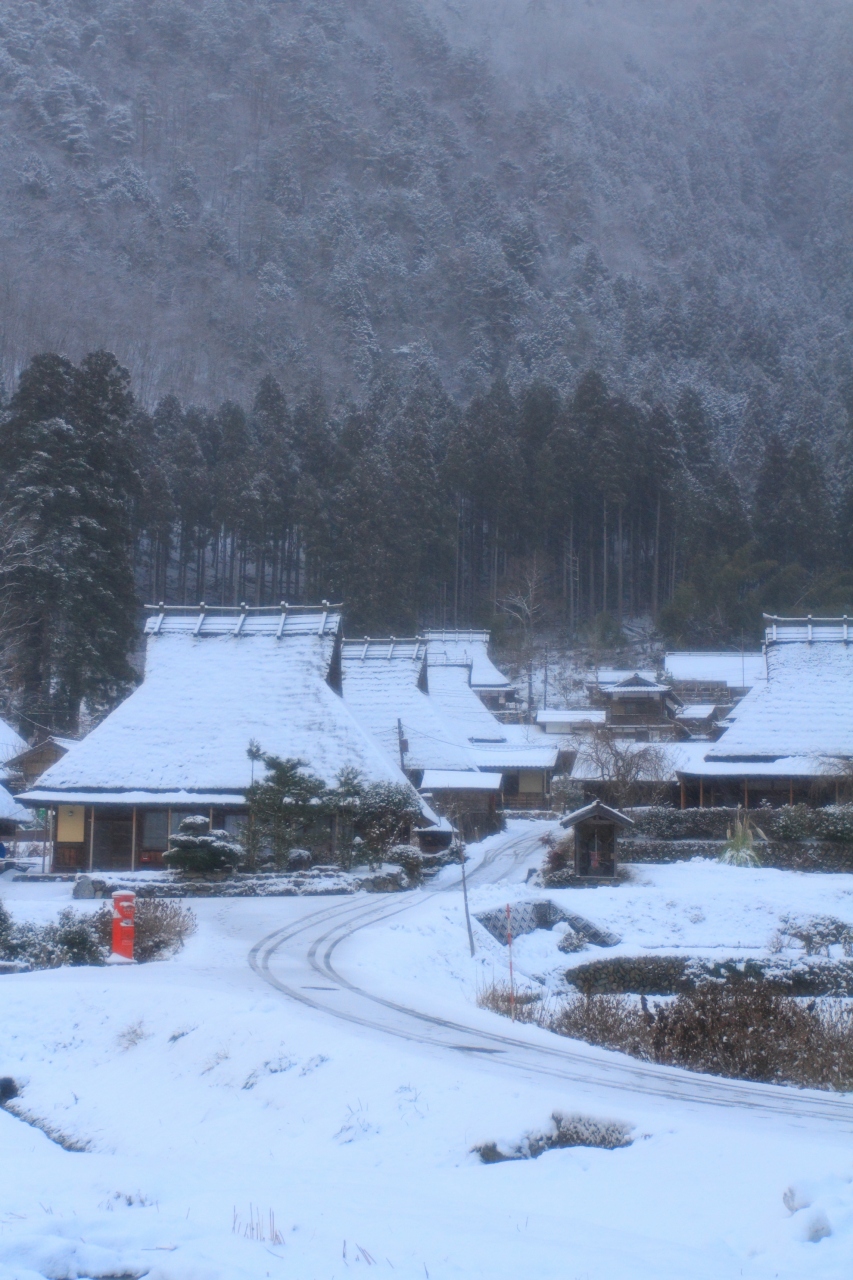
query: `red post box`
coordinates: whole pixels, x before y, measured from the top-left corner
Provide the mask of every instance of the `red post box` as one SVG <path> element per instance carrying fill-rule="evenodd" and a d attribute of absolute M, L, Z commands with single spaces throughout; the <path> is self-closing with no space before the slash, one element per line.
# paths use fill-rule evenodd
<path fill-rule="evenodd" d="M 112 948 L 113 956 L 128 961 L 133 961 L 134 937 L 135 894 L 127 891 L 117 891 L 112 894 L 113 909 L 112 924 Z"/>

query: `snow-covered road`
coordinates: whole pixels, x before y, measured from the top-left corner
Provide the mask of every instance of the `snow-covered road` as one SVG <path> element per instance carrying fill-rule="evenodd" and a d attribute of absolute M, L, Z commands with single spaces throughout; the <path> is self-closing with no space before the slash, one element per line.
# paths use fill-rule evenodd
<path fill-rule="evenodd" d="M 353 1023 L 370 1032 L 395 1037 L 450 1054 L 480 1055 L 492 1070 L 554 1078 L 577 1087 L 611 1091 L 620 1096 L 641 1095 L 694 1109 L 712 1107 L 736 1108 L 788 1120 L 795 1125 L 853 1129 L 853 1099 L 814 1091 L 720 1079 L 668 1067 L 633 1061 L 621 1055 L 557 1037 L 538 1028 L 522 1024 L 506 1034 L 493 1029 L 498 1019 L 477 1009 L 464 1021 L 390 998 L 383 984 L 383 970 L 373 970 L 365 982 L 348 973 L 348 959 L 360 941 L 358 935 L 403 913 L 426 912 L 440 895 L 459 894 L 459 879 L 450 874 L 439 887 L 376 900 L 339 903 L 317 910 L 266 935 L 249 952 L 249 962 L 257 974 L 286 996 L 331 1017 Z M 529 864 L 542 858 L 538 827 L 526 833 L 513 832 L 489 843 L 480 861 L 468 872 L 471 887 L 504 882 L 517 884 Z"/>
<path fill-rule="evenodd" d="M 849 1280 L 853 1253 L 853 1183 L 849 1103 L 843 1097 L 745 1085 L 663 1070 L 501 1018 L 476 1004 L 479 988 L 506 973 L 506 950 L 475 923 L 477 955 L 469 955 L 457 868 L 446 868 L 430 887 L 409 894 L 193 900 L 199 928 L 179 954 L 161 963 L 14 974 L 0 978 L 0 1072 L 19 1082 L 17 1109 L 0 1110 L 0 1280 L 75 1280 L 122 1275 L 157 1280 L 344 1280 L 368 1266 L 403 1280 L 506 1280 L 527 1272 L 551 1280 Z M 640 870 L 617 890 L 561 890 L 548 896 L 624 938 L 613 953 L 668 949 L 761 953 L 790 908 L 836 915 L 853 924 L 853 877 L 736 869 L 696 860 Z M 471 849 L 470 891 L 475 914 L 543 894 L 524 882 L 528 868 L 540 860 L 544 824 L 521 823 Z M 555 1113 L 626 1125 L 634 1141 L 614 1151 L 580 1147 L 549 1151 L 538 1159 L 486 1165 L 474 1153 L 486 1142 L 514 1143 L 547 1127 Z M 2 878 L 0 897 L 17 919 L 52 920 L 71 900 L 71 885 L 17 882 Z M 516 940 L 516 971 L 521 982 L 540 978 L 554 991 L 567 962 L 553 933 L 540 930 Z"/>

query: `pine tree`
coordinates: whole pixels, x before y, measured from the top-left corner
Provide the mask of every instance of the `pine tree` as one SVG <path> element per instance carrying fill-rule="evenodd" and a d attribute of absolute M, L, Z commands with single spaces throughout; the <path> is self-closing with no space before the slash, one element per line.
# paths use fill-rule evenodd
<path fill-rule="evenodd" d="M 834 514 L 823 469 L 807 440 L 798 441 L 789 452 L 775 434 L 768 442 L 757 478 L 754 501 L 756 538 L 763 554 L 783 565 L 797 564 L 813 572 L 832 562 L 836 549 L 836 532 Z"/>
<path fill-rule="evenodd" d="M 193 815 L 182 819 L 177 832 L 170 836 L 169 850 L 163 855 L 164 864 L 171 870 L 192 873 L 220 872 L 233 870 L 241 859 L 243 851 L 241 845 L 231 837 L 227 831 L 209 828 L 209 820 L 201 815 Z"/>
<path fill-rule="evenodd" d="M 83 698 L 96 707 L 108 705 L 129 688 L 134 676 L 127 659 L 134 638 L 136 602 L 132 566 L 133 508 L 140 491 L 131 426 L 133 407 L 128 374 L 108 352 L 98 352 L 86 357 L 77 368 L 60 356 L 37 356 L 24 372 L 0 427 L 0 464 L 3 504 L 31 550 L 28 564 L 18 570 L 7 587 L 14 665 L 15 700 L 24 731 L 75 730 Z"/>

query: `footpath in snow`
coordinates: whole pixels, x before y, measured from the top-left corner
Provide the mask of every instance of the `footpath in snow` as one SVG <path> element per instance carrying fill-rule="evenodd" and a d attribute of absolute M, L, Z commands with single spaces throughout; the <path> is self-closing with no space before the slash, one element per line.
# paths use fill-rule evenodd
<path fill-rule="evenodd" d="M 506 950 L 476 925 L 477 956 L 469 957 L 460 892 L 449 867 L 436 887 L 386 898 L 358 893 L 339 900 L 342 910 L 396 911 L 342 938 L 332 956 L 344 989 L 321 975 L 325 932 L 310 917 L 338 907 L 336 899 L 194 900 L 200 928 L 176 959 L 132 968 L 70 969 L 0 977 L 0 1070 L 22 1086 L 17 1106 L 55 1137 L 0 1110 L 0 1280 L 148 1275 L 156 1280 L 232 1280 L 271 1276 L 326 1280 L 367 1271 L 414 1279 L 535 1276 L 555 1280 L 849 1280 L 853 1247 L 853 1127 L 736 1107 L 703 1107 L 539 1074 L 495 1055 L 413 1040 L 345 1020 L 351 983 L 390 1005 L 399 1004 L 503 1036 L 509 1023 L 475 1006 L 478 988 L 505 972 Z M 764 951 L 783 913 L 796 909 L 853 919 L 853 878 L 727 868 L 703 862 L 637 869 L 637 882 L 612 889 L 543 892 L 524 885 L 542 827 L 520 823 L 472 851 L 472 908 L 477 912 L 527 897 L 548 897 L 620 935 L 620 950 Z M 550 1151 L 537 1159 L 485 1166 L 471 1150 L 475 1145 L 544 1128 L 555 1110 L 621 1121 L 632 1128 L 633 1144 L 613 1151 L 581 1148 Z M 0 883 L 6 907 L 19 918 L 49 919 L 70 902 L 71 885 Z M 570 958 L 556 952 L 556 935 L 539 931 L 516 942 L 518 971 L 555 989 Z M 270 976 L 302 994 L 291 1000 L 250 967 L 247 955 L 260 940 L 286 928 L 293 936 L 270 959 Z M 542 1045 L 549 1033 L 518 1026 L 512 1034 Z"/>

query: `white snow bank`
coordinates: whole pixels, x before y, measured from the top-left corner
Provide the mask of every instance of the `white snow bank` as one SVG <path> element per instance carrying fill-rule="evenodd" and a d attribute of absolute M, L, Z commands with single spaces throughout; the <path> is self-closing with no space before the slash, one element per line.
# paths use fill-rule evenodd
<path fill-rule="evenodd" d="M 285 1000 L 247 968 L 246 952 L 260 938 L 319 909 L 317 902 L 280 900 L 193 901 L 200 928 L 176 960 L 124 969 L 70 969 L 0 978 L 0 1073 L 21 1081 L 20 1107 L 67 1136 L 91 1144 L 88 1153 L 65 1152 L 37 1129 L 0 1110 L 0 1279 L 132 1274 L 144 1263 L 151 1280 L 257 1280 L 277 1276 L 337 1280 L 365 1270 L 410 1280 L 503 1280 L 526 1274 L 550 1280 L 848 1280 L 853 1236 L 853 1170 L 848 1135 L 737 1111 L 692 1109 L 630 1096 L 620 1105 L 596 1086 L 509 1072 L 498 1062 L 392 1039 Z M 763 944 L 783 906 L 851 916 L 853 877 L 809 876 L 692 864 L 642 869 L 646 884 L 548 894 L 633 941 Z M 353 936 L 338 952 L 338 963 L 353 982 L 367 975 L 383 997 L 414 993 L 446 1014 L 505 1030 L 505 1021 L 472 1005 L 477 985 L 504 971 L 506 948 L 486 949 L 482 930 L 474 963 L 468 955 L 461 896 L 455 887 L 444 894 L 418 893 L 419 906 Z M 546 1128 L 555 1110 L 616 1120 L 634 1127 L 634 1145 L 615 1151 L 576 1148 L 549 1152 L 533 1160 L 484 1167 L 471 1153 L 473 1145 Z M 70 902 L 70 886 L 0 882 L 0 892 L 16 917 L 45 918 Z M 523 887 L 527 857 L 520 856 L 509 882 L 471 887 L 475 910 L 543 892 Z M 280 958 L 284 977 L 307 988 L 322 982 L 296 946 Z M 481 858 L 533 824 L 522 824 L 472 850 L 472 872 Z"/>

